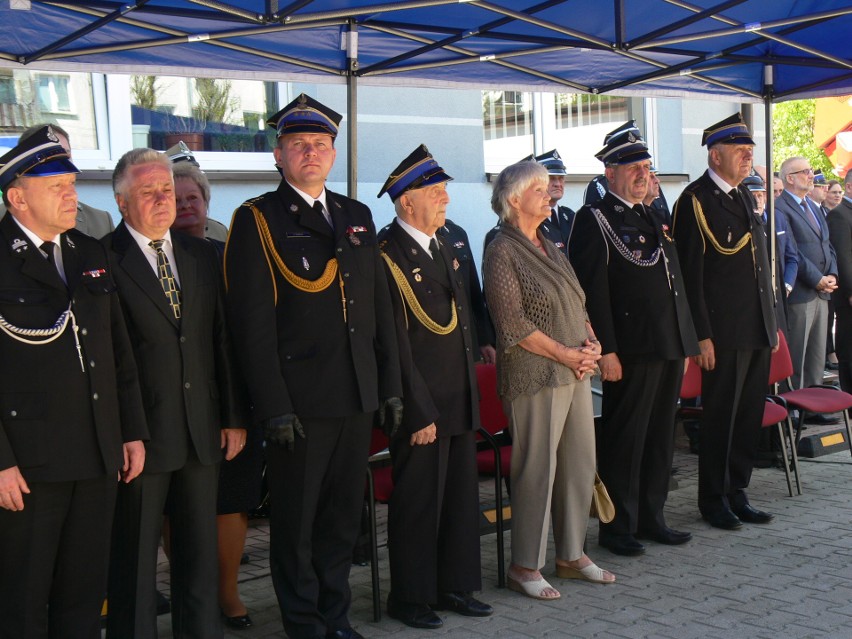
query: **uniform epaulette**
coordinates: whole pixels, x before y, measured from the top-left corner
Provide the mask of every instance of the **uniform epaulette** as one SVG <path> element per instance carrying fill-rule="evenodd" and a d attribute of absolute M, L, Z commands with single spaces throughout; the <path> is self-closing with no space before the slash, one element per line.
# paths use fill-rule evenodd
<path fill-rule="evenodd" d="M 385 249 L 384 248 L 388 243 L 388 239 L 384 239 L 379 242 L 379 249 L 381 250 Z"/>
<path fill-rule="evenodd" d="M 251 198 L 245 201 L 241 206 L 250 206 L 263 199 L 265 195 L 260 195 L 253 198 Z"/>

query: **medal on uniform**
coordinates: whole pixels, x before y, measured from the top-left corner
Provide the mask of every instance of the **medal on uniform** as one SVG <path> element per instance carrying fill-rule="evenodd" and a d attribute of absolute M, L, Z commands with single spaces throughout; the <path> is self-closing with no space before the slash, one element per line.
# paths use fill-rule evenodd
<path fill-rule="evenodd" d="M 669 226 L 665 224 L 663 224 L 661 228 L 663 236 L 667 241 L 672 242 L 673 242 L 673 240 L 671 236 L 670 236 L 668 232 L 669 230 Z"/>
<path fill-rule="evenodd" d="M 642 236 L 641 233 L 638 237 L 639 242 L 644 244 L 646 241 L 646 239 L 643 234 Z"/>
<path fill-rule="evenodd" d="M 640 250 L 635 250 L 631 252 L 636 259 L 641 259 L 642 257 L 642 251 Z"/>
<path fill-rule="evenodd" d="M 295 204 L 291 204 L 290 207 L 290 211 L 295 213 L 296 212 L 298 211 L 298 206 Z"/>
<path fill-rule="evenodd" d="M 306 257 L 302 256 L 302 264 L 305 271 L 309 271 L 310 267 L 310 265 Z"/>
<path fill-rule="evenodd" d="M 624 212 L 625 209 L 620 205 L 614 205 L 613 208 L 616 212 L 620 213 Z"/>
<path fill-rule="evenodd" d="M 454 258 L 452 263 L 453 267 L 454 270 L 458 270 L 460 265 L 457 258 Z"/>
<path fill-rule="evenodd" d="M 422 281 L 422 277 L 419 271 L 421 270 L 419 267 L 412 270 L 413 275 L 414 279 L 418 282 Z"/>
<path fill-rule="evenodd" d="M 453 244 L 453 246 L 454 248 L 459 249 L 463 248 L 465 245 L 466 244 L 462 241 L 458 241 Z"/>

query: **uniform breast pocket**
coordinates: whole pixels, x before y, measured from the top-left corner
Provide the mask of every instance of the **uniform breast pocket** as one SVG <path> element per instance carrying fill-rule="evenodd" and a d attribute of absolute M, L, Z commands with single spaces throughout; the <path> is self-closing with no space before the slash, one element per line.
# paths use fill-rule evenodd
<path fill-rule="evenodd" d="M 317 347 L 315 342 L 311 340 L 291 340 L 279 342 L 279 358 L 282 364 L 286 365 L 293 362 L 302 361 L 313 358 L 317 352 Z"/>
<path fill-rule="evenodd" d="M 333 248 L 330 239 L 312 236 L 289 237 L 280 243 L 280 256 L 288 270 L 305 279 L 314 280 L 322 275 L 328 262 L 333 255 Z"/>
<path fill-rule="evenodd" d="M 35 288 L 0 288 L 0 305 L 20 306 L 44 303 L 49 298 L 44 290 Z"/>
<path fill-rule="evenodd" d="M 46 426 L 44 422 L 48 400 L 42 393 L 9 393 L 0 395 L 0 418 L 19 467 L 24 468 L 35 468 L 43 465 L 47 462 L 46 431 Z"/>
<path fill-rule="evenodd" d="M 99 278 L 90 277 L 82 279 L 82 283 L 89 292 L 94 295 L 108 295 L 115 292 L 117 290 L 115 284 L 108 278 Z"/>

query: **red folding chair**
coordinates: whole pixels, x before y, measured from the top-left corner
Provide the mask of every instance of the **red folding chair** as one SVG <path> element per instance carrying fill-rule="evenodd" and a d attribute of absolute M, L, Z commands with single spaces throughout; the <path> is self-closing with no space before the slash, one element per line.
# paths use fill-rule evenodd
<path fill-rule="evenodd" d="M 496 368 L 494 364 L 480 364 L 476 366 L 479 395 L 480 426 L 478 433 L 486 449 L 477 451 L 477 461 L 479 472 L 494 475 L 495 480 L 496 516 L 498 579 L 498 587 L 505 588 L 504 543 L 504 530 L 502 484 L 505 476 L 507 491 L 510 495 L 510 483 L 508 477 L 511 455 L 511 444 L 506 431 L 508 420 L 503 411 L 502 403 L 497 393 Z"/>
<path fill-rule="evenodd" d="M 801 438 L 804 420 L 808 414 L 822 415 L 842 412 L 846 433 L 847 443 L 852 455 L 852 433 L 847 412 L 852 406 L 852 396 L 831 385 L 818 385 L 806 388 L 796 389 L 777 394 L 773 397 L 787 409 L 798 409 L 799 415 L 796 425 L 795 441 L 792 445 L 792 457 L 801 495 L 801 489 L 799 478 L 797 451 L 796 447 Z M 776 384 L 786 381 L 788 386 L 792 387 L 790 379 L 793 373 L 793 366 L 786 340 L 783 333 L 779 332 L 779 349 L 772 355 L 770 371 L 770 384 Z"/>
<path fill-rule="evenodd" d="M 371 570 L 374 622 L 381 621 L 381 601 L 380 580 L 378 564 L 378 548 L 376 514 L 376 503 L 388 503 L 393 489 L 392 470 L 388 449 L 388 439 L 380 429 L 373 428 L 367 470 L 368 505 L 370 524 L 371 548 Z"/>

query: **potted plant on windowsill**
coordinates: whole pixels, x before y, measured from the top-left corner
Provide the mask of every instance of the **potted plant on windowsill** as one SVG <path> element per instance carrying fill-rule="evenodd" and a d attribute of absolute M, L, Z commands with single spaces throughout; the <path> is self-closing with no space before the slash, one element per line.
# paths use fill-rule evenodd
<path fill-rule="evenodd" d="M 168 119 L 168 130 L 164 137 L 165 145 L 167 149 L 182 141 L 193 151 L 200 151 L 204 150 L 204 131 L 206 127 L 206 122 L 194 117 L 189 117 L 174 115 L 170 115 Z"/>

